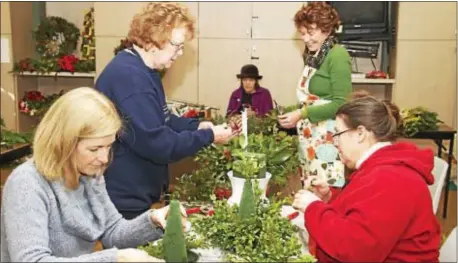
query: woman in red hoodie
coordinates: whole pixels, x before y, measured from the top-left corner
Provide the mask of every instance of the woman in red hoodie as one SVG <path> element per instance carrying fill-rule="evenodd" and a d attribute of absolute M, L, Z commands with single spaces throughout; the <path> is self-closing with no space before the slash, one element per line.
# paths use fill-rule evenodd
<path fill-rule="evenodd" d="M 421 150 L 411 143 L 393 143 L 400 118 L 398 108 L 392 104 L 364 94 L 341 106 L 337 112 L 334 139 L 339 151 L 340 158 L 348 168 L 356 170 L 350 177 L 346 186 L 338 195 L 323 182 L 313 181 L 311 187 L 312 191 L 302 190 L 295 196 L 293 206 L 304 213 L 305 225 L 311 237 L 316 243 L 316 255 L 319 262 L 438 262 L 440 239 L 440 226 L 432 210 L 432 200 L 427 186 L 435 181 L 431 173 L 433 166 L 433 152 L 429 149 Z"/>

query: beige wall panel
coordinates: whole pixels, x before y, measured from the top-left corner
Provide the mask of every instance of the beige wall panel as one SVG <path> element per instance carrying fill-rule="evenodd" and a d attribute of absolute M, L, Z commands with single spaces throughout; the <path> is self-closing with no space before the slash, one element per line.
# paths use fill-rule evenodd
<path fill-rule="evenodd" d="M 297 83 L 304 66 L 301 54 L 302 54 L 304 47 L 303 41 L 299 40 L 252 40 L 253 52 L 253 57 L 259 57 L 259 60 L 252 60 L 252 63 L 258 66 L 260 73 L 264 76 L 260 84 L 270 90 L 273 99 L 277 101 L 280 105 L 289 105 L 297 103 L 296 94 Z"/>
<path fill-rule="evenodd" d="M 401 107 L 409 107 L 424 106 L 439 113 L 439 117 L 448 125 L 453 125 L 453 122 L 456 99 L 456 80 L 457 76 L 456 61 L 456 41 L 398 41 L 396 84 L 393 93 L 393 100 Z"/>
<path fill-rule="evenodd" d="M 120 40 L 124 37 L 114 37 L 96 36 L 96 46 L 99 48 L 96 48 L 96 74 L 97 76 L 102 72 L 105 67 L 111 60 L 114 56 L 114 49 L 120 44 Z"/>
<path fill-rule="evenodd" d="M 249 39 L 251 35 L 252 6 L 252 2 L 199 2 L 199 38 L 216 38 L 239 39 Z"/>
<path fill-rule="evenodd" d="M 10 6 L 10 2 L 6 2 L 2 1 L 0 4 L 1 4 L 0 8 L 1 12 L 1 34 L 11 34 L 11 25 Z"/>
<path fill-rule="evenodd" d="M 17 130 L 16 109 L 16 98 L 15 93 L 14 80 L 13 76 L 8 72 L 12 70 L 13 64 L 11 63 L 1 63 L 0 66 L 0 108 L 1 116 L 4 120 L 7 128 L 13 130 Z M 10 50 L 9 55 L 9 59 L 11 62 L 13 58 L 12 49 L 11 25 L 10 6 L 10 2 L 1 2 L 0 10 L 1 12 L 0 17 L 1 21 L 1 38 L 5 38 L 8 39 Z"/>
<path fill-rule="evenodd" d="M 295 13 L 300 9 L 305 2 L 253 2 L 253 17 L 255 17 L 253 21 L 253 39 L 299 39 L 299 34 L 298 34 L 293 21 Z"/>
<path fill-rule="evenodd" d="M 96 16 L 95 17 L 95 32 L 96 36 L 120 36 L 124 37 L 127 35 L 130 24 L 135 14 L 143 10 L 143 9 L 149 2 L 94 2 Z M 181 3 L 189 8 L 190 13 L 197 19 L 197 2 L 179 2 Z"/>
<path fill-rule="evenodd" d="M 399 2 L 398 32 L 397 39 L 456 39 L 456 16 L 457 2 Z"/>
<path fill-rule="evenodd" d="M 94 2 L 95 14 L 95 32 L 96 36 L 119 36 L 124 37 L 126 36 L 132 19 L 134 15 L 142 10 L 147 3 L 145 2 Z"/>
<path fill-rule="evenodd" d="M 13 75 L 8 72 L 12 69 L 12 63 L 2 63 L 1 65 L 0 78 L 1 76 L 0 91 L 0 99 L 1 97 L 0 106 L 1 116 L 4 120 L 7 128 L 12 130 L 16 130 L 17 126 L 16 113 L 16 108 L 17 102 L 15 93 L 14 80 Z M 1 35 L 2 38 L 8 36 L 4 35 Z"/>
<path fill-rule="evenodd" d="M 36 50 L 32 32 L 33 28 L 32 13 L 33 15 L 32 6 L 32 2 L 12 2 L 10 5 L 10 13 L 12 20 L 12 43 L 14 43 L 14 52 L 13 56 L 15 61 L 18 61 L 30 57 L 35 57 Z"/>
<path fill-rule="evenodd" d="M 82 28 L 85 14 L 92 7 L 94 7 L 94 2 L 76 2 L 67 1 L 63 2 L 46 2 L 46 16 L 56 16 L 64 18 L 70 22 L 75 24 L 78 28 Z"/>
<path fill-rule="evenodd" d="M 198 40 L 195 39 L 185 44 L 183 55 L 177 59 L 170 69 L 168 69 L 163 79 L 163 84 L 167 98 L 182 100 L 197 103 L 198 101 Z"/>
<path fill-rule="evenodd" d="M 199 103 L 220 108 L 220 113 L 224 115 L 227 109 L 229 99 L 232 91 L 239 87 L 240 82 L 236 77 L 243 65 L 250 63 L 250 40 L 208 39 L 199 39 Z"/>

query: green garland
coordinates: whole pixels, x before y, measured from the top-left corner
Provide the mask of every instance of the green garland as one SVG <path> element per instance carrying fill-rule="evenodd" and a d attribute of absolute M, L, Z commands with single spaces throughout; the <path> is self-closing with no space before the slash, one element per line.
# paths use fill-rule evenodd
<path fill-rule="evenodd" d="M 14 145 L 19 144 L 30 143 L 32 140 L 33 134 L 31 133 L 19 133 L 11 131 L 6 129 L 3 118 L 1 118 L 0 121 L 0 148 L 3 148 L 10 149 L 14 147 Z"/>
<path fill-rule="evenodd" d="M 75 25 L 60 17 L 50 16 L 41 21 L 37 29 L 33 32 L 36 42 L 36 50 L 43 58 L 55 58 L 72 53 L 75 51 L 80 34 L 79 29 Z"/>

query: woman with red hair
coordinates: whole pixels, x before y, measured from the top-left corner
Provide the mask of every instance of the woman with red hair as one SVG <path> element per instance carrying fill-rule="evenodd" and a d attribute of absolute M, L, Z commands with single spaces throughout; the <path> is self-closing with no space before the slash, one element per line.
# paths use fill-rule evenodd
<path fill-rule="evenodd" d="M 294 18 L 295 25 L 306 45 L 304 54 L 305 66 L 299 79 L 296 93 L 302 108 L 292 112 L 279 116 L 279 124 L 285 128 L 297 128 L 299 137 L 299 152 L 301 161 L 302 175 L 306 188 L 315 179 L 326 180 L 330 185 L 342 187 L 344 183 L 344 166 L 339 158 L 337 149 L 332 142 L 332 136 L 334 132 L 335 115 L 337 110 L 345 101 L 352 89 L 351 78 L 351 59 L 345 48 L 337 44 L 335 33 L 340 24 L 339 16 L 334 8 L 324 2 L 310 2 L 297 11 Z"/>

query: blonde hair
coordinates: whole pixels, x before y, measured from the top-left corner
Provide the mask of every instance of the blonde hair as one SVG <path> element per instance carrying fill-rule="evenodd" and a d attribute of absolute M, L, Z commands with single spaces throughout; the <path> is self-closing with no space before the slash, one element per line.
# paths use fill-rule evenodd
<path fill-rule="evenodd" d="M 166 43 L 170 40 L 173 28 L 183 27 L 187 29 L 187 39 L 189 40 L 194 37 L 195 27 L 194 29 L 195 20 L 189 13 L 187 8 L 180 4 L 176 3 L 171 3 L 161 2 L 159 3 L 149 3 L 142 12 L 135 15 L 131 23 L 127 38 L 129 42 L 130 42 L 144 49 L 147 44 L 152 44 L 158 48 L 162 49 Z"/>
<path fill-rule="evenodd" d="M 84 87 L 71 90 L 55 101 L 46 113 L 39 124 L 35 133 L 33 145 L 33 158 L 37 169 L 47 180 L 51 181 L 63 179 L 66 187 L 73 190 L 79 186 L 79 174 L 74 157 L 74 153 L 78 143 L 81 139 L 92 138 L 98 138 L 113 135 L 118 133 L 122 127 L 122 121 L 113 104 L 109 99 L 99 92 L 92 88 Z"/>

